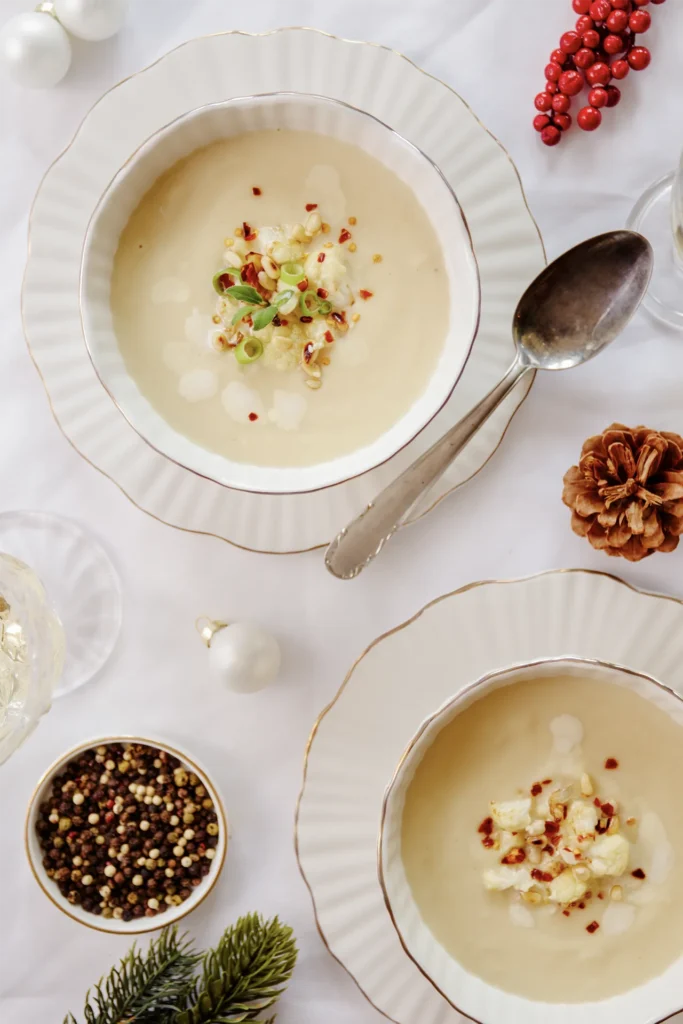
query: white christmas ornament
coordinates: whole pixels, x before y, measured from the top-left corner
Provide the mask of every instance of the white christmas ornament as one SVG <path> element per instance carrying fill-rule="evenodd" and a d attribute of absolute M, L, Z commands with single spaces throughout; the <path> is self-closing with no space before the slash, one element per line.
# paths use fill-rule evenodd
<path fill-rule="evenodd" d="M 9 20 L 0 31 L 0 61 L 17 83 L 30 88 L 46 88 L 56 85 L 67 74 L 71 61 L 71 46 L 67 33 L 57 20 L 49 14 L 35 11 L 17 15 Z"/>
<path fill-rule="evenodd" d="M 79 38 L 90 41 L 99 41 L 107 39 L 116 34 L 121 28 L 127 14 L 127 0 L 54 0 L 54 13 L 67 31 Z"/>
<path fill-rule="evenodd" d="M 275 680 L 279 672 L 281 660 L 280 648 L 274 637 L 256 625 L 249 623 L 238 623 L 228 624 L 221 622 L 204 619 L 197 621 L 197 627 L 209 650 L 210 671 L 233 692 L 250 693 L 263 689 Z"/>

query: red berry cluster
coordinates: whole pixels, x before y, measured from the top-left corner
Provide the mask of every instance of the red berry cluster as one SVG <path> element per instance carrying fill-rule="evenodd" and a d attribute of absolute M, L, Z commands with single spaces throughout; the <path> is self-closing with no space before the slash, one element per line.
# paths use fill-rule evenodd
<path fill-rule="evenodd" d="M 584 131 L 594 131 L 602 122 L 601 107 L 616 107 L 621 97 L 620 89 L 611 80 L 623 80 L 631 70 L 644 70 L 650 64 L 651 54 L 647 48 L 636 44 L 636 37 L 650 29 L 652 15 L 645 9 L 650 3 L 661 4 L 665 0 L 572 0 L 573 9 L 579 15 L 575 29 L 564 33 L 557 49 L 552 51 L 549 64 L 545 68 L 546 82 L 545 89 L 535 97 L 535 105 L 538 112 L 533 123 L 544 144 L 553 146 L 560 142 L 562 135 L 573 123 L 569 112 L 573 97 L 578 95 L 587 83 L 589 87 L 588 104 L 578 112 L 577 123 Z"/>

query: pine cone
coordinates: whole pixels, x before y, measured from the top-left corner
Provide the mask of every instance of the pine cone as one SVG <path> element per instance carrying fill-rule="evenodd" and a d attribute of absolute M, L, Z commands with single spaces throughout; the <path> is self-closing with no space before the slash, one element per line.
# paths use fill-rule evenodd
<path fill-rule="evenodd" d="M 563 502 L 572 509 L 572 528 L 578 535 L 587 537 L 592 546 L 612 556 L 621 556 L 636 562 L 656 551 L 671 552 L 677 547 L 683 528 L 683 438 L 677 434 L 650 430 L 641 426 L 630 429 L 616 422 L 600 435 L 589 438 L 584 444 L 578 466 L 573 466 L 564 476 Z"/>

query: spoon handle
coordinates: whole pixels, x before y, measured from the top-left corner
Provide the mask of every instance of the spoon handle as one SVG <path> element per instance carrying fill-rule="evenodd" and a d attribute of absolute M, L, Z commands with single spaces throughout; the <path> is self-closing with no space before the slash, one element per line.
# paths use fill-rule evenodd
<path fill-rule="evenodd" d="M 332 574 L 341 579 L 353 579 L 372 561 L 395 532 L 403 519 L 426 490 L 437 481 L 477 431 L 525 373 L 531 369 L 517 357 L 501 381 L 468 413 L 429 449 L 382 491 L 330 544 L 325 554 L 325 565 Z"/>

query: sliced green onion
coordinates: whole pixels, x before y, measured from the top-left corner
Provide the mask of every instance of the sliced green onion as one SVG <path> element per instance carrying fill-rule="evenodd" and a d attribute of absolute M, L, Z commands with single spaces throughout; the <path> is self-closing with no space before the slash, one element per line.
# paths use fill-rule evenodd
<path fill-rule="evenodd" d="M 219 271 L 214 276 L 212 281 L 214 290 L 221 296 L 227 294 L 228 290 L 231 286 L 229 281 L 228 276 L 241 282 L 241 273 L 238 269 L 230 267 Z"/>
<path fill-rule="evenodd" d="M 251 336 L 243 338 L 234 350 L 236 359 L 240 364 L 248 364 L 254 362 L 262 356 L 263 352 L 263 343 L 258 339 Z"/>
<path fill-rule="evenodd" d="M 280 306 L 285 304 L 293 298 L 295 293 L 293 289 L 286 289 L 281 292 L 275 293 L 273 297 L 273 304 L 279 308 Z"/>
<path fill-rule="evenodd" d="M 280 278 L 285 284 L 292 285 L 296 285 L 305 278 L 305 273 L 303 265 L 296 262 L 287 262 L 281 265 L 280 272 Z"/>
<path fill-rule="evenodd" d="M 300 307 L 304 315 L 319 315 L 323 313 L 323 309 L 328 313 L 332 307 L 329 302 L 325 302 L 319 298 L 315 291 L 309 289 L 302 293 L 299 301 Z M 309 306 L 309 301 L 313 304 Z"/>
<path fill-rule="evenodd" d="M 328 301 L 324 300 L 319 303 L 318 311 L 320 315 L 325 316 L 329 314 L 332 309 L 332 304 Z"/>

